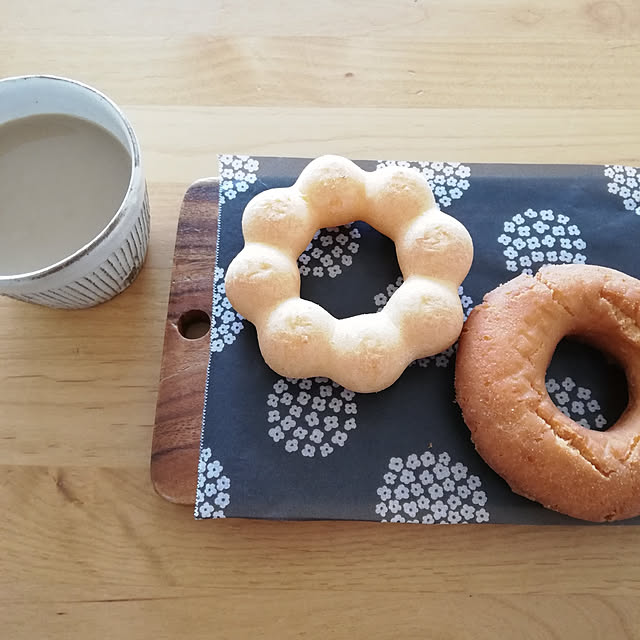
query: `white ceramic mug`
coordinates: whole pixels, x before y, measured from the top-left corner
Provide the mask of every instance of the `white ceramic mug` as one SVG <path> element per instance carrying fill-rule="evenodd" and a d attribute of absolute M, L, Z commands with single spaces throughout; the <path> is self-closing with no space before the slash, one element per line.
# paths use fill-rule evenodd
<path fill-rule="evenodd" d="M 135 278 L 143 264 L 147 249 L 150 229 L 149 206 L 145 180 L 142 172 L 139 145 L 131 125 L 117 106 L 102 93 L 82 83 L 61 77 L 36 75 L 0 79 L 0 125 L 16 119 L 39 114 L 62 114 L 82 118 L 103 127 L 121 142 L 130 155 L 131 165 L 129 184 L 122 203 L 105 228 L 89 242 L 58 262 L 28 273 L 0 274 L 0 293 L 19 300 L 59 308 L 80 308 L 93 306 L 110 299 L 128 287 Z M 38 246 L 25 247 L 25 251 L 38 251 Z"/>

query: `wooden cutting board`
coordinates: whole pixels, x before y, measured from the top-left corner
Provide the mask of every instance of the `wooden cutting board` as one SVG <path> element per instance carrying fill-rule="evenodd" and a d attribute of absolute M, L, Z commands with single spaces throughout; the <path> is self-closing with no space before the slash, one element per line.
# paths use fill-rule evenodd
<path fill-rule="evenodd" d="M 152 483 L 157 493 L 169 501 L 180 504 L 194 504 L 203 406 L 209 353 L 209 325 L 211 312 L 218 215 L 218 178 L 209 178 L 197 181 L 189 187 L 183 200 L 178 225 L 166 324 L 150 464 Z"/>

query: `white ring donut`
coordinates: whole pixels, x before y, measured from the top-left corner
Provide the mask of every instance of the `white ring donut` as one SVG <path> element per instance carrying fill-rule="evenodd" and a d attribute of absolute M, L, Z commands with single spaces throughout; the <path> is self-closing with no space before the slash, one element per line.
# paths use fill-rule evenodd
<path fill-rule="evenodd" d="M 318 376 L 327 377 L 356 392 L 375 392 L 390 386 L 413 360 L 435 354 L 449 347 L 459 336 L 463 322 L 463 311 L 457 292 L 472 263 L 473 249 L 470 235 L 461 223 L 438 209 L 426 179 L 418 171 L 399 167 L 387 167 L 374 172 L 365 172 L 349 160 L 336 156 L 324 156 L 310 162 L 292 187 L 267 190 L 251 200 L 244 211 L 242 223 L 245 246 L 228 267 L 226 278 L 226 293 L 233 307 L 256 326 L 261 351 L 266 363 L 281 376 L 296 378 Z M 300 298 L 300 278 L 296 261 L 319 228 L 342 225 L 355 220 L 363 220 L 394 241 L 404 281 L 381 312 L 336 319 L 319 305 Z"/>

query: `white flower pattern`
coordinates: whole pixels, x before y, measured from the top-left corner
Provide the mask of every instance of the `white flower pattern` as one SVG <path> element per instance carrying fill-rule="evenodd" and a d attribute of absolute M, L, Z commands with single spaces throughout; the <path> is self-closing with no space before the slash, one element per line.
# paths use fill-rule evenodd
<path fill-rule="evenodd" d="M 210 347 L 212 352 L 221 352 L 226 345 L 234 344 L 237 336 L 244 327 L 243 317 L 233 309 L 225 293 L 224 271 L 221 267 L 217 266 L 215 268 L 213 292 L 213 316 L 211 324 L 211 336 Z"/>
<path fill-rule="evenodd" d="M 377 501 L 374 508 L 375 515 L 383 522 L 402 522 L 432 524 L 437 523 L 477 523 L 489 521 L 488 498 L 485 491 L 481 489 L 481 482 L 478 476 L 470 473 L 468 467 L 460 461 L 451 464 L 451 456 L 445 452 L 436 455 L 429 450 L 420 455 L 412 454 L 405 459 L 398 457 L 391 457 L 382 478 L 383 484 L 376 489 Z"/>
<path fill-rule="evenodd" d="M 635 213 L 636 215 L 640 215 L 640 170 L 635 167 L 619 165 L 604 165 L 604 175 L 610 180 L 607 185 L 609 193 L 616 195 L 622 200 L 625 210 Z"/>
<path fill-rule="evenodd" d="M 257 177 L 257 172 L 259 168 L 259 161 L 246 155 L 236 155 L 225 154 L 218 156 L 220 181 L 219 196 L 219 204 L 221 205 L 228 201 L 235 199 L 239 193 L 246 192 L 252 184 L 256 183 Z"/>
<path fill-rule="evenodd" d="M 421 367 L 428 367 L 433 361 L 437 367 L 447 367 L 455 353 L 457 348 L 457 342 L 455 344 L 443 351 L 437 354 L 419 359 L 410 365 L 417 364 Z M 399 276 L 395 282 L 388 284 L 384 292 L 379 293 L 374 296 L 374 303 L 377 308 L 377 311 L 381 311 L 395 291 L 400 287 L 403 282 L 402 276 Z M 458 289 L 458 291 L 463 309 L 464 320 L 466 320 L 474 305 L 472 298 L 464 293 L 464 289 L 462 285 Z"/>
<path fill-rule="evenodd" d="M 531 275 L 545 264 L 571 263 L 584 264 L 587 260 L 584 252 L 587 248 L 587 244 L 581 237 L 581 232 L 576 224 L 572 224 L 568 216 L 556 213 L 550 209 L 538 211 L 529 208 L 521 214 L 515 214 L 511 219 L 504 222 L 502 234 L 497 238 L 497 242 L 504 246 L 503 254 L 507 271 L 523 273 Z"/>
<path fill-rule="evenodd" d="M 435 162 L 379 161 L 376 168 L 380 169 L 388 166 L 397 166 L 415 169 L 421 173 L 427 180 L 441 209 L 445 209 L 451 206 L 452 202 L 461 198 L 470 185 L 469 180 L 471 171 L 469 166 L 455 162 Z"/>
<path fill-rule="evenodd" d="M 321 278 L 326 276 L 333 278 L 343 273 L 343 268 L 352 266 L 353 256 L 357 254 L 360 247 L 359 240 L 361 236 L 360 230 L 352 223 L 337 227 L 329 227 L 316 231 L 312 240 L 298 259 L 298 266 L 301 276 L 311 276 Z"/>
<path fill-rule="evenodd" d="M 348 433 L 357 427 L 355 416 L 357 412 L 356 394 L 323 377 L 302 379 L 279 379 L 273 386 L 273 393 L 268 394 L 266 416 L 269 427 L 267 434 L 277 444 L 282 443 L 286 452 L 300 454 L 306 458 L 320 457 L 325 458 L 344 446 L 348 438 Z"/>
<path fill-rule="evenodd" d="M 194 514 L 196 518 L 225 518 L 225 508 L 230 504 L 230 495 L 231 481 L 229 477 L 225 475 L 223 466 L 218 459 L 211 460 L 212 455 L 211 448 L 207 447 L 201 450 L 198 468 L 198 486 Z"/>
<path fill-rule="evenodd" d="M 601 431 L 605 429 L 607 421 L 601 411 L 601 407 L 597 399 L 593 398 L 592 390 L 586 387 L 580 386 L 570 376 L 559 382 L 552 377 L 546 381 L 546 390 L 560 411 L 580 425 L 588 429 Z"/>

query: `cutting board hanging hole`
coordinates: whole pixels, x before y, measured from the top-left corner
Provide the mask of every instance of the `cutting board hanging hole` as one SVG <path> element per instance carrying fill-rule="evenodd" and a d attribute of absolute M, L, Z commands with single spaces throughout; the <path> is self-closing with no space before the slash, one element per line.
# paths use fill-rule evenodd
<path fill-rule="evenodd" d="M 208 335 L 211 322 L 209 314 L 202 310 L 193 309 L 183 313 L 179 318 L 177 325 L 178 331 L 182 337 L 191 340 L 195 340 L 203 338 Z"/>

